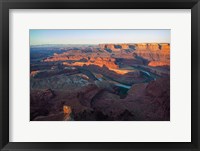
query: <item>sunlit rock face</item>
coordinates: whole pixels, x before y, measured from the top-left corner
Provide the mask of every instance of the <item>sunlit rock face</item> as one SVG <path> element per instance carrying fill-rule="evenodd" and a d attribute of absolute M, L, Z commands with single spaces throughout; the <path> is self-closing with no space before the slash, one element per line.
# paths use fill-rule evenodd
<path fill-rule="evenodd" d="M 91 49 L 91 53 L 88 53 L 83 50 L 70 50 L 70 51 L 59 54 L 54 53 L 54 55 L 43 60 L 45 62 L 72 61 L 75 61 L 74 65 L 80 66 L 87 65 L 91 65 L 91 64 L 100 66 L 101 67 L 104 65 L 112 69 L 116 69 L 119 67 L 118 66 L 115 62 L 115 58 L 121 58 L 132 59 L 136 61 L 134 62 L 140 62 L 138 61 L 138 57 L 142 57 L 140 58 L 147 61 L 149 66 L 154 66 L 152 67 L 161 66 L 169 66 L 170 64 L 170 44 L 166 43 L 140 43 L 132 44 L 120 43 L 118 44 L 100 44 L 98 45 L 100 49 L 99 51 L 95 49 Z M 66 62 L 65 64 L 71 65 Z"/>
<path fill-rule="evenodd" d="M 165 51 L 163 50 L 169 51 L 170 49 L 170 45 L 168 44 L 160 44 L 161 48 L 161 50 L 162 50 Z"/>
<path fill-rule="evenodd" d="M 121 44 L 122 49 L 128 49 L 129 47 L 129 45 L 127 44 Z"/>
<path fill-rule="evenodd" d="M 143 50 L 158 51 L 160 50 L 165 51 L 163 50 L 169 51 L 170 49 L 170 45 L 167 43 L 137 43 L 139 44 L 135 44 L 136 48 L 136 50 Z"/>
<path fill-rule="evenodd" d="M 147 50 L 147 44 L 145 43 L 140 43 L 142 44 L 138 44 L 134 45 L 136 46 L 136 50 Z"/>
<path fill-rule="evenodd" d="M 165 61 L 150 61 L 150 63 L 148 63 L 148 66 L 156 67 L 157 66 L 169 66 L 170 62 L 168 61 L 163 62 Z"/>
<path fill-rule="evenodd" d="M 116 51 L 120 51 L 122 49 L 129 49 L 129 44 L 99 44 L 99 47 L 102 49 L 109 49 L 115 52 Z"/>
<path fill-rule="evenodd" d="M 115 48 L 114 44 L 107 44 L 106 43 L 105 48 L 109 49 L 114 50 Z"/>
<path fill-rule="evenodd" d="M 149 66 L 154 66 L 152 67 L 159 66 L 169 66 L 170 64 L 170 45 L 166 43 L 139 43 L 135 44 L 100 44 L 99 47 L 106 50 L 108 48 L 114 52 L 121 50 L 123 51 L 120 53 L 124 53 L 126 49 L 134 50 L 134 53 L 140 57 L 141 57 L 149 61 Z"/>
<path fill-rule="evenodd" d="M 35 77 L 40 71 L 32 71 L 30 74 L 31 77 Z"/>
<path fill-rule="evenodd" d="M 169 66 L 170 64 L 170 45 L 168 44 L 159 44 L 154 43 L 150 44 L 136 44 L 136 49 L 135 53 L 139 56 L 149 61 L 148 65 L 150 66 L 154 66 L 152 67 L 159 66 Z"/>
<path fill-rule="evenodd" d="M 153 51 L 156 51 L 160 49 L 159 46 L 159 44 L 155 43 L 151 44 L 147 44 L 147 48 Z"/>
<path fill-rule="evenodd" d="M 99 47 L 102 49 L 106 49 L 107 48 L 112 50 L 119 49 L 129 49 L 129 45 L 131 44 L 127 44 L 123 43 L 125 44 L 99 44 Z"/>
<path fill-rule="evenodd" d="M 113 58 L 101 58 L 99 57 L 97 58 L 92 61 L 91 60 L 89 64 L 92 64 L 97 65 L 101 67 L 105 66 L 104 65 L 108 67 L 109 68 L 115 69 L 119 68 L 118 65 L 115 64 L 115 59 Z"/>
<path fill-rule="evenodd" d="M 71 116 L 72 110 L 70 106 L 64 105 L 63 108 L 64 117 L 63 118 L 64 121 L 68 121 L 71 120 Z"/>
<path fill-rule="evenodd" d="M 65 62 L 63 62 L 63 65 L 72 66 L 77 66 L 92 65 L 96 65 L 100 67 L 106 66 L 107 67 L 113 69 L 117 69 L 119 68 L 117 64 L 115 63 L 115 59 L 113 58 L 104 58 L 99 57 L 95 58 L 89 58 L 91 59 L 87 61 L 89 62 L 80 62 L 70 63 L 72 64 Z"/>

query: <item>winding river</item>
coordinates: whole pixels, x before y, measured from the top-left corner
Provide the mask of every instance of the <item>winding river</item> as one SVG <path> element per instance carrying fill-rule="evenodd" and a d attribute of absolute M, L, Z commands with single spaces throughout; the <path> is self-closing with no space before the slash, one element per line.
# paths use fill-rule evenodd
<path fill-rule="evenodd" d="M 102 81 L 106 80 L 104 81 L 109 81 L 109 83 L 114 84 L 116 86 L 121 87 L 126 89 L 130 89 L 132 85 L 126 85 L 116 81 L 104 76 L 104 75 L 101 74 L 103 78 L 98 78 L 95 74 L 88 70 L 87 69 L 79 68 L 79 71 L 82 72 L 82 73 L 87 75 L 90 79 L 95 80 Z M 137 68 L 137 70 L 139 70 L 144 76 L 148 78 L 149 81 L 157 79 L 153 75 L 147 71 L 143 69 Z M 133 69 L 136 69 L 134 66 Z"/>

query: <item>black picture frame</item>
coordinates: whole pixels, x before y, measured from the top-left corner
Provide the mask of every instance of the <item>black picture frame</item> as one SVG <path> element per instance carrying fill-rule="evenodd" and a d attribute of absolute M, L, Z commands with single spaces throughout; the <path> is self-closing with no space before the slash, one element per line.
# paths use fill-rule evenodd
<path fill-rule="evenodd" d="M 0 149 L 3 151 L 9 151 L 7 150 L 16 151 L 27 150 L 31 151 L 48 150 L 113 150 L 138 150 L 143 151 L 147 150 L 180 151 L 184 150 L 185 151 L 200 151 L 200 105 L 199 99 L 200 95 L 198 92 L 200 84 L 199 80 L 200 70 L 200 52 L 199 54 L 200 46 L 200 4 L 199 0 L 98 0 L 94 1 L 90 0 L 0 0 L 0 31 L 1 35 L 0 40 L 0 74 Z M 63 143 L 59 142 L 49 143 L 46 142 L 42 143 L 33 142 L 35 143 L 23 142 L 9 142 L 9 9 L 191 9 L 191 25 L 192 29 L 191 34 L 192 67 L 191 78 L 192 107 L 191 120 L 192 118 L 191 127 L 192 127 L 191 134 L 192 137 L 191 142 L 159 142 L 135 142 L 131 143 L 125 142 L 121 143 L 109 142 L 104 142 L 84 143 L 78 142 L 68 143 L 70 142 Z"/>

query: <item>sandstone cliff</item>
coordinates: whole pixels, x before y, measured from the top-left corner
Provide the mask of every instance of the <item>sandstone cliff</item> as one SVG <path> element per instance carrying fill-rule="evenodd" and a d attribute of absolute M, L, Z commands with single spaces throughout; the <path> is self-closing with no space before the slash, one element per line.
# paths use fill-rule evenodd
<path fill-rule="evenodd" d="M 115 59 L 119 58 L 133 60 L 132 62 L 138 62 L 138 63 L 142 61 L 144 65 L 155 66 L 169 66 L 170 64 L 170 44 L 164 43 L 147 43 L 127 44 L 124 43 L 120 44 L 99 44 L 99 46 L 100 50 L 95 49 L 91 49 L 91 51 L 89 52 L 85 52 L 85 50 L 70 50 L 70 51 L 59 54 L 54 53 L 54 55 L 43 60 L 45 62 L 67 61 L 74 61 L 78 62 L 77 65 L 86 64 L 86 65 L 91 64 L 97 65 L 100 66 L 105 65 L 109 68 L 118 68 L 116 64 L 114 63 Z"/>

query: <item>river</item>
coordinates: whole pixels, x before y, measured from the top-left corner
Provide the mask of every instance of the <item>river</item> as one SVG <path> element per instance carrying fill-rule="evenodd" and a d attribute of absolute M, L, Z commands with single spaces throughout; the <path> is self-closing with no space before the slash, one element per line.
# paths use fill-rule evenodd
<path fill-rule="evenodd" d="M 114 80 L 112 80 L 112 79 L 101 74 L 99 74 L 103 76 L 100 78 L 98 78 L 95 74 L 88 70 L 87 69 L 79 68 L 79 71 L 82 72 L 82 73 L 87 75 L 90 79 L 95 80 L 103 81 L 104 80 L 109 82 L 110 83 L 116 85 L 114 86 L 122 87 L 128 89 L 132 88 L 131 87 L 131 85 L 126 85 Z M 137 70 L 138 70 L 144 74 L 148 79 L 148 81 L 155 80 L 155 76 L 154 78 L 149 72 L 144 70 L 145 69 L 141 69 L 137 68 Z M 133 69 L 136 69 L 134 66 Z"/>

